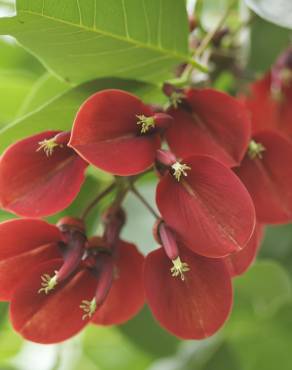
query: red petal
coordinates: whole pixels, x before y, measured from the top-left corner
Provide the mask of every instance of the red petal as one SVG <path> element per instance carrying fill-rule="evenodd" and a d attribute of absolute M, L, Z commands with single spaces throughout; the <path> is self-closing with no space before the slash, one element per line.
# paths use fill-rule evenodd
<path fill-rule="evenodd" d="M 192 112 L 188 112 L 182 109 L 173 109 L 169 112 L 175 120 L 174 122 L 166 132 L 166 139 L 172 151 L 178 156 L 182 158 L 190 155 L 197 154 L 209 155 L 213 156 L 227 166 L 231 166 L 238 165 L 242 159 L 246 151 L 250 137 L 250 123 L 247 112 L 243 105 L 228 95 L 218 91 L 210 89 L 196 90 L 192 89 L 187 92 L 187 100 L 192 109 Z"/>
<path fill-rule="evenodd" d="M 262 158 L 250 159 L 247 154 L 240 167 L 234 170 L 246 186 L 254 202 L 258 220 L 263 223 L 284 223 L 292 220 L 292 169 L 290 161 L 292 157 L 292 146 L 290 142 L 280 135 L 274 132 L 269 131 L 259 133 L 253 137 L 255 141 L 263 144 L 266 149 L 262 154 Z"/>
<path fill-rule="evenodd" d="M 275 130 L 287 134 L 291 139 L 292 135 L 292 87 L 287 87 L 283 89 L 283 95 L 280 101 L 274 98 L 271 93 L 272 89 L 271 76 L 269 72 L 261 79 L 251 85 L 251 95 L 243 99 L 247 108 L 250 111 L 252 120 L 252 131 L 255 133 L 265 130 Z"/>
<path fill-rule="evenodd" d="M 162 216 L 166 222 L 194 252 L 209 257 L 222 257 L 242 249 L 250 239 L 255 225 L 255 213 L 252 201 L 247 191 L 235 175 L 226 167 L 212 158 L 205 156 L 193 156 L 181 161 L 191 167 L 187 177 L 179 182 L 169 173 L 162 178 L 158 186 L 156 196 L 157 204 Z"/>
<path fill-rule="evenodd" d="M 223 261 L 218 259 L 209 259 L 195 254 L 186 248 L 180 248 L 180 257 L 182 261 L 187 263 L 190 269 L 185 274 L 185 280 L 183 281 L 178 277 L 172 277 L 170 271 L 172 264 L 161 248 L 149 254 L 146 258 L 144 273 L 145 288 L 146 298 L 153 314 L 163 327 L 175 335 L 184 339 L 201 339 L 212 335 L 220 328 L 227 319 L 232 306 L 232 291 L 231 278 Z"/>
<path fill-rule="evenodd" d="M 1 242 L 0 255 L 0 300 L 9 300 L 13 291 L 29 270 L 37 265 L 49 259 L 60 257 L 57 242 L 61 240 L 61 234 L 57 227 L 40 220 L 23 219 L 21 220 L 12 220 L 4 222 L 0 224 L 0 238 Z"/>
<path fill-rule="evenodd" d="M 84 172 L 87 165 L 84 161 L 79 158 L 73 150 L 66 147 L 60 148 L 56 148 L 51 156 L 47 157 L 44 151 L 36 151 L 39 147 L 39 142 L 53 137 L 59 132 L 53 131 L 47 131 L 20 141 L 8 148 L 0 159 L 0 202 L 4 208 L 19 215 L 29 217 L 39 217 L 53 214 L 65 208 L 71 203 L 78 193 L 84 179 Z"/>
<path fill-rule="evenodd" d="M 84 313 L 80 307 L 82 300 L 87 299 L 91 300 L 94 295 L 96 287 L 96 280 L 87 269 L 80 270 L 68 280 L 58 286 L 47 295 L 38 292 L 41 282 L 41 276 L 47 272 L 50 276 L 54 275 L 54 271 L 59 269 L 62 264 L 62 260 L 54 260 L 38 266 L 29 274 L 23 276 L 22 281 L 13 294 L 10 309 L 11 320 L 14 327 L 23 337 L 34 342 L 47 344 L 60 342 L 69 338 L 78 333 L 89 321 L 81 319 Z"/>
<path fill-rule="evenodd" d="M 70 142 L 70 146 L 76 150 L 85 160 L 98 167 L 110 173 L 123 176 L 132 175 L 142 172 L 153 164 L 156 150 L 160 145 L 160 140 L 157 134 L 140 134 L 141 129 L 137 124 L 138 119 L 135 115 L 153 116 L 154 113 L 135 96 L 126 92 L 118 90 L 104 90 L 93 95 L 83 104 L 76 117 L 73 128 Z"/>
<path fill-rule="evenodd" d="M 244 249 L 239 252 L 233 254 L 226 257 L 225 260 L 226 264 L 231 276 L 233 277 L 241 275 L 249 268 L 254 261 L 261 243 L 263 235 L 263 225 L 257 224 L 254 232 L 250 240 L 244 248 Z"/>
<path fill-rule="evenodd" d="M 145 300 L 144 296 L 143 275 L 143 269 L 144 257 L 139 253 L 134 245 L 120 240 L 119 247 L 119 256 L 116 263 L 117 271 L 116 269 L 117 276 L 104 303 L 99 309 L 95 315 L 93 321 L 95 324 L 106 325 L 120 324 L 128 320 L 138 313 L 144 304 Z"/>

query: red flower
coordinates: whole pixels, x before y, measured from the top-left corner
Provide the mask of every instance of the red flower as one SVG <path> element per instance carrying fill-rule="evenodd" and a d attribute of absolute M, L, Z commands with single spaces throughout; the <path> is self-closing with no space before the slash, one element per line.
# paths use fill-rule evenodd
<path fill-rule="evenodd" d="M 232 291 L 231 278 L 223 260 L 203 257 L 194 253 L 181 243 L 177 243 L 170 229 L 166 225 L 166 231 L 160 233 L 161 243 L 164 247 L 150 253 L 146 258 L 144 273 L 146 299 L 154 316 L 164 328 L 180 338 L 187 339 L 201 339 L 212 335 L 222 326 L 227 319 L 232 306 Z"/>
<path fill-rule="evenodd" d="M 288 222 L 292 220 L 292 168 L 290 162 L 290 158 L 292 158 L 292 145 L 288 140 L 275 132 L 269 131 L 264 132 L 260 132 L 254 136 L 249 146 L 249 150 L 241 164 L 235 171 L 247 188 L 254 202 L 257 216 L 259 222 L 271 224 Z"/>
<path fill-rule="evenodd" d="M 123 91 L 117 90 L 104 90 L 93 95 L 82 105 L 76 116 L 69 145 L 75 150 L 88 162 L 110 173 L 123 176 L 132 175 L 142 172 L 151 166 L 154 162 L 156 149 L 160 148 L 160 138 L 157 130 L 165 126 L 171 118 L 165 114 L 161 113 L 154 114 L 152 110 L 139 99 L 133 95 Z"/>
<path fill-rule="evenodd" d="M 77 195 L 84 180 L 84 174 L 87 164 L 71 149 L 66 146 L 66 139 L 68 142 L 68 134 L 57 131 L 48 131 L 30 137 L 20 141 L 12 145 L 5 151 L 0 160 L 0 205 L 5 209 L 19 215 L 29 217 L 38 217 L 53 214 L 67 207 L 74 199 Z"/>
<path fill-rule="evenodd" d="M 0 255 L 0 300 L 10 300 L 13 291 L 18 284 L 26 278 L 28 272 L 35 266 L 51 259 L 61 257 L 61 255 L 58 244 L 62 239 L 62 235 L 60 231 L 56 226 L 48 224 L 44 221 L 32 219 L 20 219 L 7 221 L 0 224 L 0 238 L 1 242 Z"/>
<path fill-rule="evenodd" d="M 225 257 L 225 261 L 228 269 L 232 277 L 241 275 L 246 272 L 253 262 L 254 262 L 262 240 L 264 228 L 263 225 L 257 224 L 253 234 L 250 240 L 244 248 L 240 251 Z"/>
<path fill-rule="evenodd" d="M 121 241 L 118 246 L 119 254 L 114 260 L 108 253 L 99 253 L 96 257 L 95 265 L 82 262 L 74 273 L 58 284 L 47 294 L 40 292 L 40 284 L 42 276 L 55 276 L 55 271 L 60 271 L 63 261 L 59 259 L 44 263 L 38 266 L 30 273 L 26 274 L 13 293 L 11 301 L 10 314 L 13 326 L 24 338 L 40 343 L 56 343 L 67 339 L 76 334 L 90 322 L 102 325 L 119 324 L 128 320 L 140 310 L 144 303 L 144 294 L 142 280 L 142 274 L 143 258 L 134 245 Z"/>
<path fill-rule="evenodd" d="M 245 188 L 231 170 L 211 157 L 203 156 L 194 156 L 184 159 L 180 162 L 175 162 L 170 155 L 168 164 L 163 155 L 158 154 L 158 160 L 170 165 L 170 170 L 163 176 L 157 188 L 156 199 L 158 207 L 164 220 L 177 234 L 182 242 L 196 253 L 208 257 L 222 257 L 242 249 L 250 239 L 255 226 L 255 213 L 252 201 Z"/>
<path fill-rule="evenodd" d="M 258 80 L 250 86 L 250 95 L 246 97 L 242 98 L 251 114 L 252 122 L 252 130 L 254 134 L 263 130 L 275 130 L 283 133 L 292 139 L 292 53 L 292 48 L 290 48 L 281 55 L 271 70 L 262 78 Z"/>
<path fill-rule="evenodd" d="M 180 158 L 196 154 L 210 155 L 213 156 L 227 166 L 234 166 L 239 164 L 243 157 L 246 151 L 250 137 L 250 124 L 247 112 L 245 108 L 233 98 L 224 93 L 210 89 L 195 90 L 197 89 L 190 89 L 184 92 L 183 104 L 181 104 L 176 108 L 171 108 L 168 112 L 175 120 L 166 131 L 166 138 L 171 150 Z"/>
<path fill-rule="evenodd" d="M 0 224 L 0 237 L 7 247 L 0 254 L 0 297 L 4 300 L 11 300 L 10 315 L 14 327 L 24 338 L 40 343 L 53 343 L 62 341 L 74 335 L 90 322 L 103 325 L 118 324 L 128 320 L 138 312 L 144 303 L 144 293 L 142 279 L 143 256 L 139 253 L 134 245 L 117 239 L 122 223 L 118 218 L 106 225 L 106 231 L 103 238 L 94 238 L 88 242 L 84 234 L 83 224 L 78 220 L 66 218 L 58 222 L 58 227 L 50 225 L 40 220 L 14 220 Z M 126 291 L 127 299 L 123 299 Z"/>

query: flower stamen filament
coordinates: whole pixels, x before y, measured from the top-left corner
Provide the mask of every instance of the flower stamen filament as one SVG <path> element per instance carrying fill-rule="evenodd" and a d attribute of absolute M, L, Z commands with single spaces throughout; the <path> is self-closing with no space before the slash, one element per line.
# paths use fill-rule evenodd
<path fill-rule="evenodd" d="M 263 158 L 263 154 L 262 153 L 267 149 L 260 143 L 255 142 L 257 141 L 251 140 L 249 144 L 248 151 L 248 156 L 252 159 L 258 158 L 261 159 Z"/>
<path fill-rule="evenodd" d="M 170 270 L 173 277 L 177 277 L 180 276 L 181 280 L 184 281 L 185 279 L 185 274 L 183 273 L 190 271 L 189 265 L 185 262 L 182 262 L 179 256 L 174 260 L 172 260 L 173 266 Z"/>
<path fill-rule="evenodd" d="M 41 283 L 42 289 L 41 287 L 38 291 L 39 294 L 43 292 L 47 295 L 47 294 L 55 288 L 58 282 L 57 277 L 57 271 L 55 271 L 55 275 L 52 276 L 52 278 L 49 274 L 45 274 L 41 276 Z"/>
<path fill-rule="evenodd" d="M 150 128 L 154 128 L 155 126 L 155 121 L 153 116 L 148 117 L 144 115 L 136 115 L 139 121 L 137 121 L 137 125 L 141 125 L 141 132 L 142 134 L 147 132 Z"/>
<path fill-rule="evenodd" d="M 82 320 L 84 320 L 88 318 L 90 319 L 94 314 L 96 311 L 97 307 L 97 303 L 95 298 L 94 297 L 91 301 L 83 300 L 80 306 L 80 308 L 86 313 L 82 316 Z"/>
<path fill-rule="evenodd" d="M 173 174 L 177 181 L 179 182 L 182 176 L 186 177 L 187 175 L 187 171 L 191 170 L 191 167 L 185 164 L 181 163 L 177 161 L 170 167 L 172 168 L 174 172 Z"/>
<path fill-rule="evenodd" d="M 37 152 L 43 150 L 45 153 L 47 157 L 53 156 L 52 155 L 53 153 L 55 148 L 58 147 L 62 147 L 62 145 L 57 143 L 55 140 L 55 136 L 54 138 L 48 139 L 43 139 L 45 140 L 38 142 L 39 146 L 37 150 Z"/>

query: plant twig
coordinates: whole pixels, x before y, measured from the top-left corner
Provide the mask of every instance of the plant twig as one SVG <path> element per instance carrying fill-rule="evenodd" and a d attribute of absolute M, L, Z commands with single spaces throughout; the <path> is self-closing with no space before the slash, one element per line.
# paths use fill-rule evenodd
<path fill-rule="evenodd" d="M 131 189 L 132 192 L 150 212 L 154 217 L 154 218 L 159 219 L 161 218 L 158 214 L 147 201 L 142 195 L 136 188 L 132 183 L 130 190 Z"/>
<path fill-rule="evenodd" d="M 100 193 L 98 194 L 96 198 L 94 198 L 92 202 L 86 207 L 81 216 L 82 220 L 86 219 L 91 210 L 98 204 L 100 200 L 101 200 L 116 188 L 116 182 L 114 182 L 107 187 Z"/>

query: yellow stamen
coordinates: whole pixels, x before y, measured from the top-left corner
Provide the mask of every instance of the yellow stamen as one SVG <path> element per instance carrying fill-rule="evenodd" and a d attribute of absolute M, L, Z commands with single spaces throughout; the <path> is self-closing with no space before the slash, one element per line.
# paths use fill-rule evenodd
<path fill-rule="evenodd" d="M 180 276 L 181 280 L 184 281 L 185 279 L 184 272 L 186 272 L 190 271 L 190 269 L 187 263 L 181 261 L 180 257 L 178 257 L 174 260 L 172 260 L 173 266 L 170 270 L 173 277 L 177 277 Z"/>
<path fill-rule="evenodd" d="M 186 177 L 187 176 L 187 172 L 185 171 L 191 170 L 191 167 L 190 167 L 185 164 L 183 164 L 179 162 L 176 162 L 171 166 L 174 171 L 174 176 L 177 180 L 179 182 L 181 178 L 182 175 Z"/>
<path fill-rule="evenodd" d="M 140 120 L 137 123 L 137 125 L 141 125 L 141 133 L 146 133 L 150 128 L 154 128 L 155 126 L 155 121 L 153 117 L 147 117 L 144 115 L 136 115 L 136 117 Z"/>
<path fill-rule="evenodd" d="M 249 144 L 248 150 L 248 154 L 250 158 L 250 159 L 254 159 L 258 157 L 260 159 L 264 158 L 262 153 L 267 149 L 260 143 L 255 142 L 257 141 L 251 140 Z"/>
<path fill-rule="evenodd" d="M 55 274 L 52 278 L 50 275 L 46 274 L 42 275 L 41 278 L 41 284 L 42 288 L 39 289 L 38 293 L 42 293 L 43 292 L 47 295 L 49 292 L 55 288 L 58 282 L 57 281 L 57 271 L 55 271 Z"/>
<path fill-rule="evenodd" d="M 82 320 L 84 320 L 88 318 L 90 319 L 94 314 L 95 313 L 97 308 L 96 300 L 94 297 L 91 301 L 83 300 L 80 306 L 80 308 L 86 313 L 82 316 Z"/>
<path fill-rule="evenodd" d="M 46 139 L 38 143 L 39 145 L 37 151 L 43 150 L 48 158 L 50 156 L 53 154 L 55 148 L 59 146 L 61 147 L 62 146 L 55 142 L 55 138 L 51 138 L 53 139 Z"/>
<path fill-rule="evenodd" d="M 173 92 L 169 98 L 171 106 L 175 108 L 176 109 L 178 108 L 179 104 L 181 104 L 184 97 L 184 94 L 181 92 Z"/>

